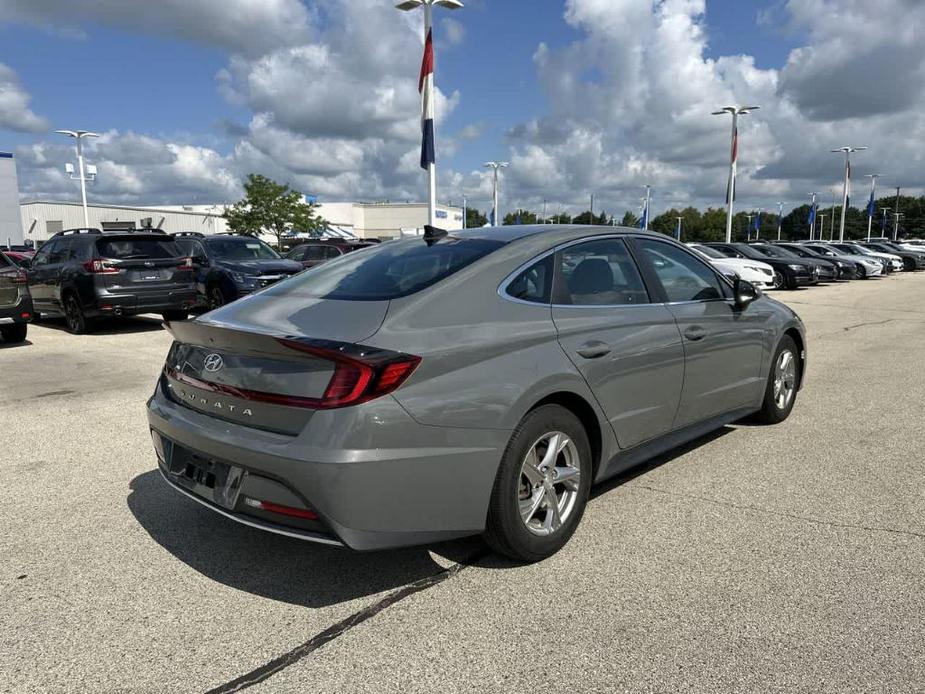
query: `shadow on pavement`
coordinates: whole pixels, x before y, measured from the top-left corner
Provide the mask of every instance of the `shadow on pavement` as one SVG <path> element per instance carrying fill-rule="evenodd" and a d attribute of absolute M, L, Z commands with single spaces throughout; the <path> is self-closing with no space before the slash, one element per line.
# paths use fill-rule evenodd
<path fill-rule="evenodd" d="M 4 341 L 2 337 L 0 337 L 0 350 L 5 349 L 14 349 L 14 348 L 31 346 L 33 343 L 27 339 L 23 341 L 14 343 L 8 343 Z"/>
<path fill-rule="evenodd" d="M 432 546 L 367 553 L 315 544 L 250 528 L 214 513 L 169 488 L 156 469 L 135 477 L 131 482 L 127 505 L 138 521 L 154 540 L 181 561 L 211 579 L 234 588 L 263 597 L 312 608 L 323 607 L 390 590 L 441 572 L 445 568 L 432 559 L 429 549 L 453 563 L 485 553 L 480 539 L 472 538 Z"/>
<path fill-rule="evenodd" d="M 102 319 L 95 323 L 88 334 L 91 338 L 95 335 L 109 335 L 132 334 L 157 331 L 163 329 L 162 320 L 159 316 L 155 318 L 152 314 L 151 318 L 147 316 L 135 316 L 123 318 L 112 318 Z M 44 317 L 37 324 L 44 328 L 67 332 L 66 324 L 63 318 L 53 317 Z"/>

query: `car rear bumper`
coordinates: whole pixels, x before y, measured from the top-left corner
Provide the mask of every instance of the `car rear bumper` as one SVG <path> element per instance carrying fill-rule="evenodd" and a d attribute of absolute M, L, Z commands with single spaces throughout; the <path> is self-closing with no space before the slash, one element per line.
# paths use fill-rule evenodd
<path fill-rule="evenodd" d="M 134 315 L 144 313 L 160 313 L 170 311 L 187 310 L 195 306 L 197 302 L 196 290 L 192 287 L 161 292 L 129 293 L 99 293 L 94 306 L 88 308 L 85 312 L 90 317 L 100 317 L 117 315 Z"/>
<path fill-rule="evenodd" d="M 268 432 L 214 418 L 174 402 L 160 383 L 148 404 L 148 417 L 162 474 L 171 486 L 230 519 L 268 531 L 317 542 L 340 544 L 360 551 L 430 543 L 483 532 L 489 499 L 500 459 L 511 432 L 424 426 L 416 423 L 390 395 L 356 407 L 315 412 L 302 434 L 294 437 Z M 266 513 L 254 508 L 255 500 L 316 514 L 316 521 Z"/>
<path fill-rule="evenodd" d="M 10 305 L 0 305 L 0 325 L 8 325 L 20 323 L 25 323 L 31 321 L 34 315 L 33 304 L 30 296 L 27 294 L 20 296 L 16 304 Z"/>

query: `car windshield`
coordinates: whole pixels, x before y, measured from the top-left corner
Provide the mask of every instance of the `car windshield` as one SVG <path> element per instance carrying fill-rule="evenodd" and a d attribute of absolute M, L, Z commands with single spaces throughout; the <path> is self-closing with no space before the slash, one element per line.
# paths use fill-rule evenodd
<path fill-rule="evenodd" d="M 757 252 L 767 257 L 782 259 L 790 259 L 796 257 L 796 254 L 782 248 L 768 245 L 754 245 L 750 247 Z"/>
<path fill-rule="evenodd" d="M 180 256 L 180 249 L 172 239 L 150 238 L 117 237 L 97 240 L 97 249 L 101 257 L 120 260 L 145 259 L 164 259 Z"/>
<path fill-rule="evenodd" d="M 238 238 L 210 238 L 205 241 L 209 253 L 219 259 L 232 260 L 250 260 L 279 259 L 280 257 L 270 246 L 258 239 L 246 237 Z"/>
<path fill-rule="evenodd" d="M 297 294 L 301 296 L 338 300 L 370 301 L 395 299 L 415 293 L 449 276 L 503 246 L 503 242 L 491 239 L 461 238 L 449 236 L 435 243 L 428 243 L 419 239 L 386 243 L 359 253 L 351 253 L 314 268 L 268 290 L 268 294 L 282 295 Z"/>
<path fill-rule="evenodd" d="M 691 248 L 703 255 L 709 258 L 720 259 L 724 259 L 727 257 L 722 253 L 713 248 L 705 246 L 699 245 L 692 245 Z"/>
<path fill-rule="evenodd" d="M 843 245 L 839 244 L 834 244 L 833 247 L 838 250 L 853 255 L 867 255 L 860 248 L 847 244 Z"/>
<path fill-rule="evenodd" d="M 805 248 L 798 247 L 787 245 L 780 246 L 780 247 L 793 254 L 800 257 L 810 257 L 817 254 L 812 251 L 812 250 Z"/>

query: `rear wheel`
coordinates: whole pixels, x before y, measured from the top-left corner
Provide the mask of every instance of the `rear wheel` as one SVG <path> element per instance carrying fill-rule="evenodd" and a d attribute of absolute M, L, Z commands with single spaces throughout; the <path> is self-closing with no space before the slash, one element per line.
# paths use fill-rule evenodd
<path fill-rule="evenodd" d="M 228 303 L 228 298 L 225 293 L 219 285 L 214 285 L 209 289 L 208 296 L 208 301 L 210 310 L 219 308 Z"/>
<path fill-rule="evenodd" d="M 0 326 L 0 337 L 7 343 L 19 343 L 25 341 L 27 334 L 27 323 L 19 323 L 17 324 Z"/>
<path fill-rule="evenodd" d="M 188 318 L 188 311 L 176 310 L 174 311 L 166 311 L 162 314 L 162 318 L 167 322 L 174 322 L 183 321 Z"/>
<path fill-rule="evenodd" d="M 493 489 L 488 513 L 485 540 L 498 552 L 518 561 L 535 562 L 552 555 L 564 546 L 573 534 L 583 514 L 591 485 L 592 467 L 590 446 L 584 427 L 574 414 L 558 405 L 546 405 L 527 414 L 515 430 L 502 458 Z"/>
<path fill-rule="evenodd" d="M 80 304 L 75 294 L 71 293 L 66 296 L 64 303 L 64 310 L 67 328 L 72 334 L 85 334 L 91 329 L 92 325 L 88 318 L 86 317 Z"/>
<path fill-rule="evenodd" d="M 776 424 L 785 420 L 790 414 L 794 406 L 801 377 L 802 365 L 801 358 L 795 342 L 790 336 L 785 336 L 779 344 L 772 363 L 771 371 L 768 378 L 762 409 L 757 413 L 756 418 L 759 422 L 767 424 Z"/>

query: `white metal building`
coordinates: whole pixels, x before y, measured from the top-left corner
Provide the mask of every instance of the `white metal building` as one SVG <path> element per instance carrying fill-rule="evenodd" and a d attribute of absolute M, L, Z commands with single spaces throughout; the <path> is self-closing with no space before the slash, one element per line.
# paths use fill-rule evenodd
<path fill-rule="evenodd" d="M 18 245 L 23 243 L 22 226 L 20 215 L 18 181 L 15 159 L 12 154 L 0 151 L 0 245 Z"/>
<path fill-rule="evenodd" d="M 396 238 L 404 235 L 421 233 L 427 221 L 427 205 L 423 203 L 318 203 L 318 212 L 334 231 L 363 238 Z M 132 225 L 139 229 L 148 226 L 169 232 L 189 231 L 207 234 L 227 233 L 229 227 L 223 216 L 225 205 L 207 205 L 136 207 L 93 204 L 88 206 L 90 227 L 97 228 Z M 77 202 L 36 201 L 20 204 L 22 237 L 37 245 L 62 229 L 84 227 L 82 206 Z M 438 205 L 437 223 L 448 230 L 462 229 L 463 212 L 461 208 Z"/>

